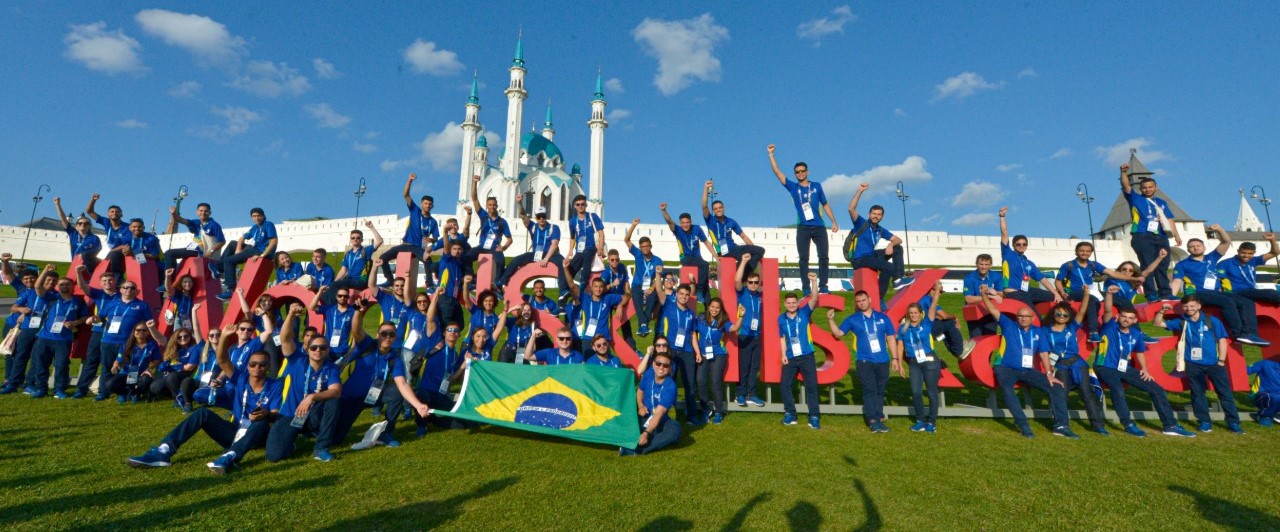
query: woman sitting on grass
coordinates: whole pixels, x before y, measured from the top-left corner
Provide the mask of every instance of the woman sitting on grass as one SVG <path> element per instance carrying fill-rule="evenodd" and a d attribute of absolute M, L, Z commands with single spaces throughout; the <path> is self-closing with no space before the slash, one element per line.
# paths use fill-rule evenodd
<path fill-rule="evenodd" d="M 161 352 L 167 341 L 155 327 L 154 319 L 145 322 L 136 324 L 111 368 L 112 377 L 108 380 L 106 392 L 99 395 L 104 398 L 113 393 L 118 396 L 117 401 L 123 405 L 126 401 L 137 403 L 148 393 L 161 357 Z"/>

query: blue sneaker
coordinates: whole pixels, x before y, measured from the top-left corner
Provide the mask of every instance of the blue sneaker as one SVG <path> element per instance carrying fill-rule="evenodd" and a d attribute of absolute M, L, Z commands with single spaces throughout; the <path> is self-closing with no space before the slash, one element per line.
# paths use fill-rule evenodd
<path fill-rule="evenodd" d="M 1129 434 L 1138 437 L 1146 437 L 1146 432 L 1137 427 L 1135 423 L 1130 423 L 1124 427 L 1124 431 Z"/>
<path fill-rule="evenodd" d="M 1229 431 L 1235 434 L 1242 434 L 1246 433 L 1244 431 L 1238 422 L 1230 422 L 1226 425 Z"/>
<path fill-rule="evenodd" d="M 739 395 L 735 397 L 735 402 L 738 406 L 742 407 L 746 407 L 746 399 L 744 395 Z"/>
<path fill-rule="evenodd" d="M 227 451 L 212 462 L 206 464 L 210 471 L 216 474 L 224 475 L 237 466 L 236 460 L 237 454 L 233 451 Z"/>
<path fill-rule="evenodd" d="M 1018 427 L 1021 435 L 1026 438 L 1032 439 L 1036 437 L 1034 433 L 1029 426 L 1024 425 Z"/>
<path fill-rule="evenodd" d="M 809 428 L 817 430 L 821 428 L 819 418 L 818 416 L 808 416 L 808 424 Z"/>
<path fill-rule="evenodd" d="M 117 403 L 122 405 L 126 403 L 127 398 L 123 395 L 118 395 L 117 398 Z"/>
<path fill-rule="evenodd" d="M 386 446 L 391 448 L 395 448 L 401 446 L 401 442 L 400 442 L 392 437 L 387 436 L 387 437 L 382 438 L 381 443 Z"/>
<path fill-rule="evenodd" d="M 895 292 L 903 289 L 909 286 L 915 282 L 914 276 L 910 277 L 904 277 L 897 279 L 894 283 L 894 288 Z"/>
<path fill-rule="evenodd" d="M 1064 437 L 1073 440 L 1078 440 L 1081 438 L 1079 436 L 1069 429 L 1069 427 L 1063 427 L 1052 430 L 1052 435 Z"/>
<path fill-rule="evenodd" d="M 1162 432 L 1164 435 L 1184 437 L 1191 438 L 1195 437 L 1195 434 L 1183 428 L 1179 425 L 1175 425 L 1164 428 Z"/>
<path fill-rule="evenodd" d="M 881 421 L 877 421 L 873 423 L 872 428 L 873 432 L 880 433 L 886 433 L 890 432 L 890 428 Z"/>
<path fill-rule="evenodd" d="M 316 449 L 313 453 L 313 459 L 323 462 L 329 462 L 334 459 L 333 455 L 326 449 Z"/>
<path fill-rule="evenodd" d="M 641 323 L 638 328 L 638 334 L 643 337 L 647 337 L 650 333 L 650 329 L 648 323 Z"/>
<path fill-rule="evenodd" d="M 219 300 L 223 301 L 227 301 L 231 299 L 232 293 L 230 290 L 225 290 L 216 296 Z"/>
<path fill-rule="evenodd" d="M 140 402 L 140 396 L 131 394 L 129 398 L 131 404 L 136 404 Z"/>
<path fill-rule="evenodd" d="M 47 396 L 47 392 L 45 390 L 33 389 L 30 395 L 32 399 L 39 399 Z"/>
<path fill-rule="evenodd" d="M 1212 426 L 1210 422 L 1200 422 L 1198 425 L 1198 431 L 1204 433 L 1208 433 L 1212 432 Z"/>
<path fill-rule="evenodd" d="M 926 423 L 924 431 L 931 434 L 936 433 L 936 425 L 933 423 Z"/>
<path fill-rule="evenodd" d="M 34 394 L 35 390 L 35 388 L 30 386 L 27 386 L 22 388 L 22 393 L 29 396 Z"/>
<path fill-rule="evenodd" d="M 718 425 L 722 423 L 724 418 L 723 414 L 716 412 L 711 418 L 711 423 Z"/>
<path fill-rule="evenodd" d="M 0 388 L 0 395 L 5 395 L 13 393 L 16 391 L 16 387 L 9 384 L 7 384 Z"/>
<path fill-rule="evenodd" d="M 924 431 L 926 427 L 925 423 L 921 422 L 922 421 L 918 421 L 911 426 L 910 430 L 914 432 L 920 432 Z"/>
<path fill-rule="evenodd" d="M 1088 334 L 1088 342 L 1096 344 L 1101 342 L 1101 335 L 1097 332 L 1092 332 Z"/>
<path fill-rule="evenodd" d="M 67 399 L 69 396 L 63 391 L 59 390 L 54 392 L 53 397 L 56 399 Z"/>
<path fill-rule="evenodd" d="M 1236 338 L 1236 341 L 1242 344 L 1251 345 L 1262 347 L 1271 346 L 1270 342 L 1260 337 L 1256 334 L 1250 334 L 1248 335 L 1243 335 Z"/>
<path fill-rule="evenodd" d="M 97 402 L 106 400 L 108 398 L 106 394 L 98 393 L 93 399 L 93 401 Z"/>
<path fill-rule="evenodd" d="M 1111 435 L 1109 431 L 1104 427 L 1100 427 L 1096 429 L 1095 428 L 1094 432 L 1102 436 L 1109 436 Z"/>
<path fill-rule="evenodd" d="M 1262 427 L 1267 427 L 1269 428 L 1274 426 L 1274 419 L 1269 417 L 1267 418 L 1261 418 L 1257 420 L 1259 425 Z"/>
<path fill-rule="evenodd" d="M 77 390 L 71 397 L 71 399 L 82 399 L 86 397 L 87 393 L 83 391 Z"/>
<path fill-rule="evenodd" d="M 795 414 L 788 413 L 783 415 L 784 416 L 781 422 L 784 425 L 796 425 L 798 422 L 797 418 Z"/>
<path fill-rule="evenodd" d="M 633 449 L 623 448 L 619 448 L 618 456 L 622 457 L 629 456 L 635 456 L 637 453 Z"/>
<path fill-rule="evenodd" d="M 765 407 L 765 402 L 757 396 L 753 395 L 748 398 L 748 403 L 756 407 Z"/>
<path fill-rule="evenodd" d="M 426 426 L 421 426 L 417 428 L 416 432 L 416 436 L 420 438 L 427 436 L 428 430 Z"/>
<path fill-rule="evenodd" d="M 193 410 L 193 408 L 190 403 L 186 403 L 184 402 L 181 407 L 181 410 L 184 415 L 190 414 Z"/>
<path fill-rule="evenodd" d="M 170 460 L 171 454 L 161 452 L 158 448 L 153 447 L 141 456 L 129 457 L 126 460 L 126 464 L 131 467 L 137 468 L 150 467 L 167 467 L 171 465 Z"/>

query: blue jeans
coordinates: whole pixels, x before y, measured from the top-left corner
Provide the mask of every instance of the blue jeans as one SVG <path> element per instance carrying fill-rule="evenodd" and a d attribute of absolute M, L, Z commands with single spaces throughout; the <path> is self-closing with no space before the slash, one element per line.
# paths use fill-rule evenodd
<path fill-rule="evenodd" d="M 820 415 L 818 390 L 817 386 L 816 363 L 813 353 L 792 358 L 782 367 L 780 389 L 786 414 L 796 415 L 795 401 L 793 395 L 792 386 L 798 374 L 803 376 L 806 402 L 809 416 L 815 417 Z"/>
<path fill-rule="evenodd" d="M 684 351 L 672 348 L 670 351 L 672 355 L 675 372 L 674 376 L 683 389 L 685 401 L 685 420 L 697 420 L 701 413 L 697 399 L 696 378 L 698 370 L 694 353 L 690 351 Z"/>
<path fill-rule="evenodd" d="M 1055 368 L 1055 377 L 1066 385 L 1064 397 L 1072 391 L 1077 391 L 1083 401 L 1088 419 L 1092 428 L 1096 431 L 1105 428 L 1106 421 L 1100 400 L 1095 394 L 1087 376 L 1087 368 L 1081 368 L 1082 378 L 1076 379 L 1072 368 Z M 1078 358 L 1073 357 L 1076 361 Z"/>
<path fill-rule="evenodd" d="M 1049 384 L 1047 377 L 1042 373 L 1034 369 L 1017 369 L 998 365 L 993 369 L 1006 406 L 1018 427 L 1029 427 L 1027 417 L 1023 411 L 1023 407 L 1014 386 L 1019 382 L 1048 394 L 1053 417 L 1053 426 L 1055 430 L 1068 427 L 1068 418 L 1065 387 Z"/>
<path fill-rule="evenodd" d="M 579 287 L 579 293 L 583 294 L 587 293 L 587 283 L 591 275 L 591 269 L 598 250 L 595 246 L 590 246 L 575 254 L 572 258 L 566 272 Z M 560 290 L 562 294 L 567 292 L 567 287 L 561 286 Z M 570 245 L 576 245 L 576 242 L 571 241 Z"/>
<path fill-rule="evenodd" d="M 1253 404 L 1258 410 L 1259 417 L 1276 417 L 1280 412 L 1280 394 L 1264 392 L 1260 392 L 1253 397 Z"/>
<path fill-rule="evenodd" d="M 1228 373 L 1224 366 L 1212 365 L 1203 365 L 1192 362 L 1187 362 L 1185 374 L 1189 385 L 1193 412 L 1199 422 L 1204 423 L 1211 421 L 1208 408 L 1207 393 L 1207 384 L 1211 383 L 1220 402 L 1228 423 L 1236 423 L 1240 420 Z"/>
<path fill-rule="evenodd" d="M 1140 263 L 1139 271 L 1143 271 L 1151 264 L 1155 262 L 1161 249 L 1169 251 L 1168 239 L 1160 235 L 1151 233 L 1137 233 L 1131 235 L 1131 246 L 1137 255 Z M 1168 254 L 1159 264 L 1153 273 L 1144 280 L 1144 293 L 1149 301 L 1171 297 L 1170 283 L 1168 275 L 1172 254 Z"/>
<path fill-rule="evenodd" d="M 939 406 L 939 383 L 941 368 L 941 363 L 935 356 L 933 360 L 919 364 L 913 359 L 907 359 L 910 369 L 910 382 L 914 411 L 917 421 L 927 423 L 936 423 Z M 927 391 L 929 403 L 927 412 L 924 408 L 922 387 L 927 387 Z"/>
<path fill-rule="evenodd" d="M 1239 296 L 1255 302 L 1264 302 L 1280 304 L 1280 292 L 1274 289 L 1260 289 L 1254 288 L 1252 289 L 1246 289 L 1234 290 L 1233 293 Z"/>
<path fill-rule="evenodd" d="M 944 345 L 951 354 L 957 357 L 963 353 L 964 342 L 964 338 L 961 334 L 956 323 L 956 319 L 939 319 L 932 322 L 931 329 L 931 334 L 936 337 L 940 335 L 944 336 Z"/>
<path fill-rule="evenodd" d="M 727 411 L 724 398 L 724 376 L 728 357 L 727 353 L 716 355 L 710 360 L 704 359 L 702 363 L 697 366 L 697 382 L 700 410 L 706 411 L 709 403 L 711 411 L 723 414 Z"/>
<path fill-rule="evenodd" d="M 650 440 L 647 445 L 634 449 L 637 454 L 647 454 L 660 450 L 673 444 L 678 441 L 682 432 L 681 425 L 665 416 L 658 421 L 660 421 L 657 427 L 650 436 Z M 640 418 L 641 431 L 645 430 L 643 425 L 645 420 Z"/>
<path fill-rule="evenodd" d="M 1257 316 L 1254 301 L 1235 293 L 1226 293 L 1213 290 L 1198 290 L 1194 293 L 1199 297 L 1204 305 L 1219 309 L 1223 322 L 1231 337 L 1236 338 L 1257 333 Z"/>
<path fill-rule="evenodd" d="M 410 244 L 401 244 L 392 247 L 378 256 L 383 262 L 381 270 L 385 279 L 389 281 L 394 278 L 394 272 L 391 265 L 395 262 L 399 253 L 408 252 L 415 258 L 424 257 L 424 251 L 422 247 L 417 246 Z M 431 272 L 429 255 L 424 261 L 425 272 Z M 432 283 L 430 273 L 426 274 L 426 282 L 429 287 Z"/>
<path fill-rule="evenodd" d="M 1099 328 L 1099 323 L 1098 314 L 1100 307 L 1100 301 L 1094 296 L 1082 290 L 1077 290 L 1068 294 L 1069 301 L 1079 302 L 1083 305 L 1087 305 L 1084 323 L 1084 327 L 1087 333 L 1093 334 L 1098 332 Z"/>
<path fill-rule="evenodd" d="M 890 366 L 888 362 L 878 363 L 861 360 L 856 360 L 856 370 L 862 391 L 863 409 L 864 419 L 868 424 L 883 420 L 885 416 L 883 411 L 886 393 L 886 389 L 889 378 Z"/>
<path fill-rule="evenodd" d="M 20 329 L 16 342 L 13 355 L 6 359 L 6 384 L 18 388 L 23 388 L 24 382 L 28 386 L 35 385 L 34 381 L 26 382 L 28 366 L 37 341 L 38 328 Z"/>
<path fill-rule="evenodd" d="M 420 388 L 415 390 L 415 394 L 420 401 L 434 410 L 447 411 L 454 409 L 454 403 L 448 394 L 442 394 L 435 390 L 425 390 Z M 416 425 L 420 430 L 426 428 L 428 421 L 442 428 L 467 428 L 467 422 L 459 419 L 433 415 L 428 418 L 422 418 L 415 410 L 414 415 Z"/>
<path fill-rule="evenodd" d="M 800 278 L 802 282 L 806 283 L 809 271 L 810 243 L 817 247 L 819 285 L 820 289 L 825 288 L 829 278 L 829 257 L 827 229 L 822 226 L 798 225 L 796 229 L 796 241 L 799 260 Z M 807 283 L 804 288 L 807 294 L 809 287 Z"/>
<path fill-rule="evenodd" d="M 747 397 L 755 397 L 762 355 L 762 344 L 759 336 L 738 336 L 738 358 L 739 378 L 737 388 L 737 395 Z"/>
<path fill-rule="evenodd" d="M 315 435 L 314 451 L 329 450 L 337 423 L 338 400 L 333 399 L 313 403 L 308 413 L 306 422 L 302 428 L 295 428 L 291 425 L 293 417 L 282 412 L 272 424 L 266 442 L 266 459 L 270 462 L 275 462 L 289 457 L 294 453 L 297 437 L 301 434 Z"/>
<path fill-rule="evenodd" d="M 241 461 L 249 450 L 262 446 L 270 429 L 270 423 L 265 420 L 255 421 L 250 424 L 244 436 L 238 440 L 234 439 L 240 425 L 227 420 L 207 409 L 200 409 L 193 412 L 174 428 L 161 442 L 169 445 L 171 455 L 176 453 L 179 448 L 198 432 L 204 431 L 216 444 L 225 449 L 236 452 L 236 462 Z"/>
<path fill-rule="evenodd" d="M 1132 423 L 1131 417 L 1123 384 L 1128 384 L 1135 389 L 1147 392 L 1157 412 L 1162 424 L 1162 428 L 1168 428 L 1178 425 L 1165 391 L 1153 381 L 1147 381 L 1142 378 L 1139 371 L 1131 366 L 1124 372 L 1104 366 L 1096 366 L 1094 370 L 1099 380 L 1109 388 L 1113 406 L 1121 424 L 1126 426 Z"/>
<path fill-rule="evenodd" d="M 363 397 L 352 399 L 343 398 L 338 400 L 338 414 L 336 426 L 332 440 L 335 445 L 341 445 L 349 434 L 350 430 L 361 413 L 367 406 Z M 389 436 L 393 434 L 404 404 L 404 399 L 393 381 L 387 381 L 378 400 L 383 404 L 383 412 L 387 425 L 383 434 Z"/>
<path fill-rule="evenodd" d="M 865 268 L 872 269 L 878 273 L 878 285 L 882 301 L 886 298 L 893 278 L 901 278 L 904 274 L 903 255 L 904 251 L 902 245 L 898 245 L 893 248 L 893 255 L 886 255 L 884 250 L 875 250 L 873 254 L 858 258 L 851 262 L 852 269 Z"/>
<path fill-rule="evenodd" d="M 759 246 L 751 245 L 735 245 L 733 249 L 721 256 L 732 258 L 741 263 L 742 256 L 747 253 L 751 254 L 752 256 L 746 267 L 747 272 L 757 271 L 759 263 L 766 253 L 765 249 Z"/>
<path fill-rule="evenodd" d="M 108 357 L 102 355 L 102 332 L 92 332 L 87 347 L 85 355 L 77 380 L 77 392 L 88 395 L 90 383 L 94 378 L 99 376 L 100 367 L 103 374 L 107 373 L 115 357 L 115 352 Z M 100 391 L 105 383 L 105 378 L 99 381 Z M 115 347 L 117 353 L 120 346 Z"/>
<path fill-rule="evenodd" d="M 709 263 L 701 257 L 696 249 L 687 253 L 681 257 L 681 265 L 688 266 L 695 266 L 697 269 L 696 295 L 699 301 L 705 302 L 710 300 L 708 279 L 709 273 Z M 679 283 L 685 283 L 686 279 L 681 279 Z"/>
<path fill-rule="evenodd" d="M 637 286 L 630 287 L 632 297 L 636 310 L 636 317 L 638 324 L 644 324 L 646 327 L 652 324 L 657 303 L 657 297 L 655 292 L 651 292 L 647 296 L 642 289 Z"/>
<path fill-rule="evenodd" d="M 70 350 L 72 346 L 70 341 L 65 341 L 38 339 L 32 355 L 32 365 L 27 377 L 29 385 L 41 391 L 45 391 L 49 381 L 49 370 L 51 365 L 55 367 L 54 391 L 65 391 L 69 383 Z"/>
<path fill-rule="evenodd" d="M 234 252 L 237 243 L 233 242 L 227 245 L 222 254 L 220 261 L 220 268 L 224 290 L 228 291 L 232 291 L 236 288 L 237 280 L 236 269 L 238 265 L 243 264 L 250 258 L 262 254 L 256 248 L 247 246 L 239 253 Z"/>

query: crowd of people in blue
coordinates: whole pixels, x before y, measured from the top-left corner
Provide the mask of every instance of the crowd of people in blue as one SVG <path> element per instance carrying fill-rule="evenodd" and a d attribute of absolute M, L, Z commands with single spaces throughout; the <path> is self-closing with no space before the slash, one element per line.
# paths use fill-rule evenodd
<path fill-rule="evenodd" d="M 167 467 L 180 447 L 201 430 L 226 450 L 207 465 L 215 473 L 228 473 L 252 450 L 262 448 L 268 462 L 292 457 L 299 435 L 314 438 L 313 458 L 328 462 L 366 408 L 383 420 L 355 448 L 398 447 L 396 423 L 411 418 L 420 437 L 431 427 L 457 428 L 466 424 L 431 412 L 453 408 L 452 392 L 473 360 L 493 360 L 516 364 L 593 364 L 623 367 L 612 346 L 654 336 L 635 369 L 641 437 L 622 455 L 651 453 L 680 440 L 681 424 L 671 417 L 681 390 L 685 424 L 721 424 L 726 416 L 727 341 L 736 344 L 739 370 L 734 403 L 765 407 L 758 393 L 763 342 L 779 342 L 782 368 L 783 425 L 799 424 L 792 387 L 803 378 L 809 428 L 821 428 L 813 327 L 818 294 L 827 293 L 829 235 L 840 230 L 820 183 L 810 182 L 806 163 L 795 163 L 792 180 L 779 169 L 770 144 L 769 160 L 796 213 L 802 292 L 783 294 L 776 338 L 764 338 L 760 261 L 766 250 L 754 245 L 704 183 L 701 205 L 705 230 L 686 212 L 673 220 L 664 202 L 659 210 L 678 243 L 679 264 L 697 267 L 696 281 L 686 283 L 655 254 L 649 237 L 631 240 L 640 219 L 634 219 L 621 244 L 634 261 L 630 269 L 606 243 L 603 224 L 582 196 L 575 198 L 566 236 L 541 208 L 518 216 L 530 236 L 530 249 L 506 259 L 513 234 L 492 197 L 482 205 L 472 184 L 466 219 L 448 218 L 442 228 L 432 215 L 433 197 L 410 195 L 417 176 L 409 175 L 402 192 L 409 215 L 402 241 L 377 254 L 385 242 L 372 224 L 351 232 L 336 273 L 320 248 L 306 264 L 293 263 L 262 208 L 252 208 L 250 229 L 230 242 L 205 202 L 190 220 L 171 208 L 172 221 L 189 229 L 191 243 L 164 251 L 140 219 L 126 220 L 117 205 L 97 214 L 98 193 L 74 219 L 53 199 L 79 267 L 60 275 L 53 264 L 37 270 L 0 255 L 2 277 L 18 291 L 6 325 L 4 395 L 21 391 L 33 398 L 83 399 L 110 400 L 125 404 L 168 398 L 187 416 L 156 446 L 125 461 L 133 467 Z M 999 211 L 1002 265 L 998 271 L 990 254 L 979 254 L 962 287 L 966 305 L 980 305 L 986 317 L 968 322 L 969 336 L 1001 335 L 993 363 L 997 385 L 1021 435 L 1035 437 L 1014 387 L 1019 383 L 1049 395 L 1055 435 L 1076 439 L 1067 419 L 1067 394 L 1079 394 L 1094 433 L 1109 435 L 1095 380 L 1106 387 L 1124 433 L 1146 436 L 1131 417 L 1125 395 L 1136 390 L 1149 395 L 1166 435 L 1191 437 L 1146 369 L 1145 346 L 1155 341 L 1138 329 L 1138 295 L 1159 306 L 1152 323 L 1179 337 L 1178 364 L 1188 383 L 1199 432 L 1212 431 L 1207 394 L 1211 383 L 1232 433 L 1244 432 L 1225 366 L 1228 343 L 1269 346 L 1258 334 L 1255 303 L 1280 304 L 1276 290 L 1257 287 L 1256 268 L 1280 253 L 1273 234 L 1266 254 L 1245 242 L 1228 258 L 1232 242 L 1221 226 L 1211 226 L 1220 241 L 1212 251 L 1198 238 L 1184 243 L 1189 257 L 1170 267 L 1169 239 L 1184 245 L 1152 178 L 1133 184 L 1122 166 L 1121 188 L 1131 208 L 1133 247 L 1140 260 L 1109 268 L 1094 261 L 1088 241 L 1050 279 L 1027 255 L 1027 237 L 1009 234 L 1006 208 Z M 941 285 L 936 285 L 895 324 L 865 290 L 853 293 L 854 310 L 841 321 L 828 309 L 826 323 L 835 338 L 851 335 L 866 427 L 876 433 L 888 432 L 884 407 L 891 372 L 910 379 L 916 432 L 936 433 L 942 346 L 962 361 L 975 347 L 960 334 L 956 317 L 940 309 Z M 868 184 L 861 184 L 847 208 L 852 225 L 841 249 L 852 266 L 877 271 L 881 297 L 903 284 L 902 241 L 881 225 L 884 207 L 858 208 Z M 476 263 L 487 254 L 500 288 L 525 264 L 555 268 L 561 295 L 549 298 L 544 281 L 536 279 L 522 302 L 503 304 L 496 290 L 474 291 Z M 312 293 L 309 301 L 278 302 L 266 294 L 250 302 L 237 284 L 237 268 L 252 258 L 275 262 L 275 284 L 300 284 Z M 238 305 L 244 318 L 225 325 L 200 322 L 202 299 L 192 276 L 174 277 L 182 262 L 202 257 L 222 288 L 216 299 Z M 1280 362 L 1264 358 L 1247 368 L 1260 384 L 1251 396 L 1258 425 L 1269 428 L 1280 410 Z M 124 275 L 129 260 L 157 271 L 165 304 L 155 310 L 144 302 L 137 281 Z M 737 271 L 721 272 L 719 288 L 736 292 L 736 310 L 711 293 L 704 248 L 712 258 L 735 258 Z M 90 328 L 87 351 L 73 388 L 70 374 L 72 345 L 82 328 Z M 636 312 L 615 337 L 609 321 L 633 302 Z M 405 252 L 414 257 L 410 275 L 396 276 L 390 264 Z M 564 317 L 564 328 L 543 331 L 537 318 L 542 313 Z M 362 324 L 375 303 L 382 319 L 371 335 Z M 1000 312 L 1002 298 L 1026 303 L 1011 317 Z M 1053 304 L 1038 327 L 1034 308 L 1039 303 Z M 108 262 L 95 285 L 89 281 L 101 257 Z M 810 271 L 810 243 L 817 247 L 818 271 Z M 323 317 L 322 328 L 307 325 L 312 311 Z M 471 212 L 479 219 L 479 232 L 471 234 Z M 1078 338 L 1093 351 L 1088 364 Z M 156 323 L 161 319 L 172 325 L 166 335 Z"/>

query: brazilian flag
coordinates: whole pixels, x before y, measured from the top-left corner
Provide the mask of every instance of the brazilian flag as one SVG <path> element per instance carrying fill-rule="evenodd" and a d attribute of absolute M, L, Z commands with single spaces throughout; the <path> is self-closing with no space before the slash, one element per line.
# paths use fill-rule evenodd
<path fill-rule="evenodd" d="M 523 365 L 473 360 L 465 375 L 461 393 L 453 410 L 434 412 L 439 415 L 590 442 L 630 448 L 635 446 L 639 436 L 634 373 L 628 369 L 579 364 L 547 366 Z"/>

